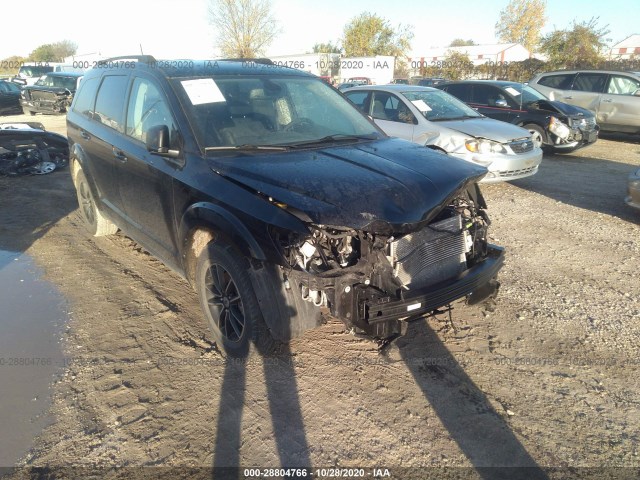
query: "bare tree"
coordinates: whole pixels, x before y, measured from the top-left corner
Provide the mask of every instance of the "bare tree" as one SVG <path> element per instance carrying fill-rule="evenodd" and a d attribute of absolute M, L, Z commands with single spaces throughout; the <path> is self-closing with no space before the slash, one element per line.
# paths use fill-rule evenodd
<path fill-rule="evenodd" d="M 223 56 L 242 58 L 253 58 L 262 55 L 266 47 L 273 41 L 279 30 L 275 19 L 271 11 L 271 0 L 209 0 L 209 23 L 215 27 L 217 36 L 216 44 Z"/>

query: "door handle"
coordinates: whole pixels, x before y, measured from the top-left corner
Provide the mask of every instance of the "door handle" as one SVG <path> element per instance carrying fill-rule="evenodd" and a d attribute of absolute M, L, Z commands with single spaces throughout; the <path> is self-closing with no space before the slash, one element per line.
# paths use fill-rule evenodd
<path fill-rule="evenodd" d="M 80 131 L 80 135 L 83 139 L 88 140 L 92 139 L 91 138 L 91 137 L 86 131 L 82 130 Z"/>
<path fill-rule="evenodd" d="M 115 147 L 113 147 L 113 153 L 114 157 L 123 163 L 127 162 L 128 159 L 123 151 L 118 149 Z"/>

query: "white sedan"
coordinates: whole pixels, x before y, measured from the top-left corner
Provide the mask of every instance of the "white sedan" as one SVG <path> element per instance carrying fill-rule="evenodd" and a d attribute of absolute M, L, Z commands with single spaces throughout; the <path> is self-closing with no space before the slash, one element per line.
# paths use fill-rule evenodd
<path fill-rule="evenodd" d="M 344 94 L 364 113 L 370 116 L 385 133 L 420 144 L 486 167 L 490 171 L 481 182 L 487 183 L 519 179 L 536 174 L 542 159 L 542 150 L 534 145 L 529 131 L 514 125 L 485 117 L 453 96 L 435 88 L 403 85 L 387 85 L 383 86 L 362 86 L 345 90 Z"/>

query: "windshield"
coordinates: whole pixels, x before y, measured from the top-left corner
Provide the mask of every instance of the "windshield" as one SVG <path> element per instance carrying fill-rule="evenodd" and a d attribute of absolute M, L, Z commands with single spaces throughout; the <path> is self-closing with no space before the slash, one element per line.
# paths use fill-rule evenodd
<path fill-rule="evenodd" d="M 403 94 L 424 116 L 427 120 L 434 121 L 439 121 L 482 117 L 482 115 L 451 95 L 443 91 L 437 90 L 431 91 L 416 91 L 404 92 Z"/>
<path fill-rule="evenodd" d="M 35 85 L 39 86 L 56 87 L 63 88 L 74 91 L 76 88 L 77 77 L 67 77 L 46 75 L 38 80 Z"/>
<path fill-rule="evenodd" d="M 189 116 L 199 143 L 208 149 L 257 146 L 289 147 L 319 143 L 354 141 L 379 138 L 383 136 L 374 125 L 334 89 L 319 79 L 275 75 L 269 76 L 248 75 L 211 78 L 174 79 L 173 84 Z"/>
<path fill-rule="evenodd" d="M 503 88 L 503 90 L 512 96 L 518 104 L 519 103 L 526 104 L 535 102 L 541 100 L 547 100 L 547 98 L 543 95 L 531 87 L 520 84 L 514 84 Z M 520 95 L 523 95 L 521 100 Z"/>
<path fill-rule="evenodd" d="M 38 77 L 53 71 L 53 66 L 22 66 L 19 70 L 18 76 L 23 78 L 32 77 Z"/>

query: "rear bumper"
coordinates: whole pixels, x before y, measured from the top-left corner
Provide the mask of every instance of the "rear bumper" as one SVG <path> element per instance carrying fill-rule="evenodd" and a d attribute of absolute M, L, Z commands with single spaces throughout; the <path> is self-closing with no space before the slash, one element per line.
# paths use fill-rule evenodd
<path fill-rule="evenodd" d="M 468 269 L 456 277 L 420 290 L 405 292 L 400 299 L 374 296 L 368 287 L 354 288 L 349 298 L 342 295 L 338 309 L 344 318 L 369 335 L 382 338 L 401 333 L 405 329 L 399 324 L 403 320 L 429 313 L 468 295 L 472 295 L 472 303 L 479 303 L 496 292 L 499 285 L 495 279 L 504 262 L 504 248 L 489 244 L 487 257 L 480 263 Z"/>

